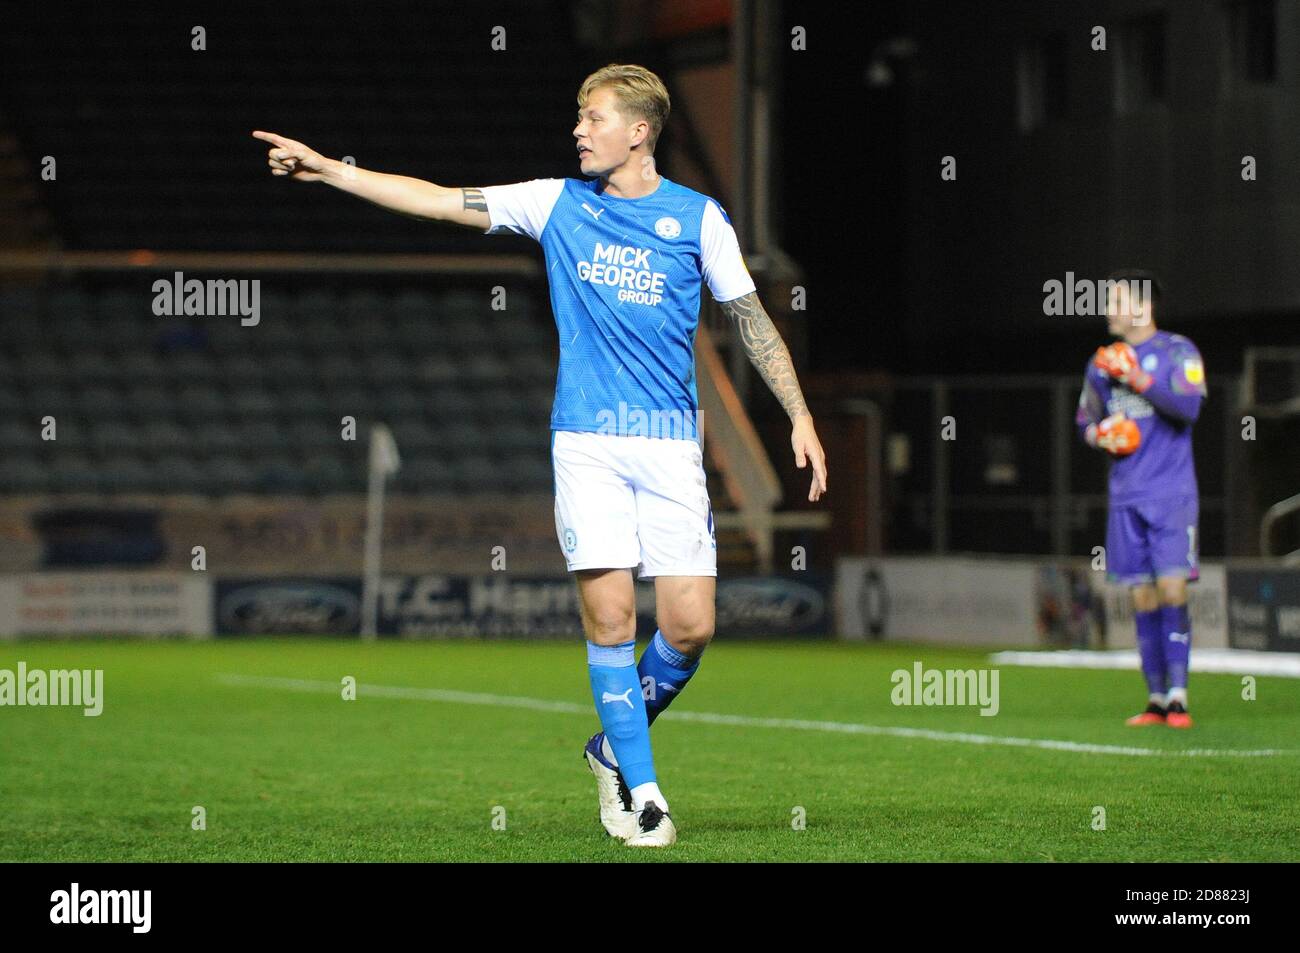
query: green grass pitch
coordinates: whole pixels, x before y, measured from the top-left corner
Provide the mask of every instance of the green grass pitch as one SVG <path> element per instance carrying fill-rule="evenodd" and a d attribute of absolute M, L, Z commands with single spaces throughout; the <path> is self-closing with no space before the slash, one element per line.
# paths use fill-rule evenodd
<path fill-rule="evenodd" d="M 1294 680 L 1260 677 L 1255 700 L 1243 700 L 1240 676 L 1192 675 L 1193 731 L 1125 728 L 1122 719 L 1142 706 L 1145 693 L 1137 672 L 1000 668 L 1000 713 L 982 718 L 975 708 L 895 707 L 889 674 L 920 659 L 927 668 L 989 668 L 986 652 L 891 645 L 714 643 L 691 686 L 653 729 L 657 768 L 680 831 L 679 844 L 665 851 L 634 851 L 606 838 L 596 819 L 594 784 L 579 755 L 595 727 L 581 643 L 339 641 L 282 639 L 208 642 L 21 642 L 0 644 L 0 668 L 103 668 L 105 705 L 97 719 L 72 708 L 0 707 L 0 861 L 817 861 L 828 860 L 1219 861 L 1300 860 L 1300 693 Z M 801 719 L 1179 751 L 1287 749 L 1271 756 L 1136 756 L 674 718 L 677 709 L 761 718 Z M 559 701 L 583 710 L 551 710 L 366 693 L 368 686 L 423 688 Z M 344 701 L 340 690 L 230 683 L 225 674 L 360 685 L 357 701 Z M 191 829 L 193 807 L 205 809 L 207 830 Z M 1105 830 L 1094 830 L 1094 807 L 1105 809 Z M 806 829 L 793 829 L 796 807 L 804 810 Z"/>

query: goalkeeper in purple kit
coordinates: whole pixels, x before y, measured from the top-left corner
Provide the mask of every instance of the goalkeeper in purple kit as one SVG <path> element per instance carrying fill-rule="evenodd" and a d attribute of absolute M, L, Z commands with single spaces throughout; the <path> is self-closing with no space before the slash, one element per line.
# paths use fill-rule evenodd
<path fill-rule="evenodd" d="M 1147 272 L 1130 271 L 1112 275 L 1107 296 L 1108 332 L 1121 340 L 1097 351 L 1086 371 L 1076 419 L 1083 440 L 1111 456 L 1106 554 L 1108 579 L 1130 587 L 1137 630 L 1137 645 L 1149 693 L 1147 709 L 1127 721 L 1132 726 L 1163 724 L 1177 728 L 1191 727 L 1187 697 L 1191 626 L 1187 602 L 1187 583 L 1198 579 L 1198 492 L 1192 452 L 1192 428 L 1207 392 L 1201 356 L 1189 338 L 1157 329 L 1155 318 L 1161 296 L 1159 281 Z"/>

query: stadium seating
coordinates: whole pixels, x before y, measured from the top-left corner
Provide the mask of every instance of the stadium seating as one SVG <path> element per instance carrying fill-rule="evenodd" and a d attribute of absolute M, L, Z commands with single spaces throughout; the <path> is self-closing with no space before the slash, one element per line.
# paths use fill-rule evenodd
<path fill-rule="evenodd" d="M 554 159 L 571 157 L 574 91 L 581 75 L 563 11 L 548 3 L 514 3 L 509 14 L 508 55 L 490 50 L 490 20 L 475 16 L 448 17 L 444 7 L 408 4 L 399 16 L 370 16 L 361 29 L 353 5 L 316 5 L 308 19 L 272 3 L 211 9 L 201 19 L 210 41 L 205 51 L 192 50 L 188 30 L 174 42 L 142 12 L 111 4 L 61 9 L 8 4 L 0 40 L 0 79 L 6 115 L 28 168 L 39 168 L 43 155 L 58 157 L 58 186 L 41 192 L 52 205 L 54 231 L 65 247 L 99 249 L 390 251 L 467 251 L 465 233 L 393 216 L 365 204 L 273 179 L 265 168 L 265 146 L 249 136 L 255 127 L 297 138 L 333 157 L 351 156 L 363 167 L 410 174 L 448 185 L 488 185 L 574 172 Z M 60 313 L 109 306 L 73 289 Z M 368 308 L 366 289 L 343 301 L 342 320 Z M 527 239 L 499 238 L 479 243 L 496 251 L 526 249 Z M 311 82 L 267 82 L 269 62 L 283 75 L 311 76 Z M 113 59 L 76 55 L 87 49 L 113 49 Z M 185 161 L 142 161 L 142 157 L 180 153 Z"/>
<path fill-rule="evenodd" d="M 405 465 L 392 486 L 398 494 L 550 492 L 548 420 L 555 367 L 553 332 L 532 288 L 511 290 L 511 310 L 486 317 L 481 287 L 325 288 L 318 284 L 265 295 L 261 323 L 243 328 L 236 317 L 160 318 L 151 314 L 149 283 L 140 279 L 127 286 L 0 289 L 0 368 L 8 371 L 0 381 L 0 493 L 182 493 L 215 496 L 242 493 L 320 494 L 364 491 L 367 427 L 378 420 L 391 426 Z M 49 415 L 56 421 L 55 441 L 41 439 L 41 420 Z M 343 440 L 343 417 L 357 420 L 356 440 Z"/>

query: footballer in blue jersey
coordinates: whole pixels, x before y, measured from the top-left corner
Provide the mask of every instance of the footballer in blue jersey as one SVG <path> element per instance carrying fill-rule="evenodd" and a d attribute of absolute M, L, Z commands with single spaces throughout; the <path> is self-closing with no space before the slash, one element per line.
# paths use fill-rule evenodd
<path fill-rule="evenodd" d="M 584 746 L 583 757 L 596 778 L 601 826 L 630 846 L 666 846 L 676 842 L 676 826 L 657 778 L 649 736 L 650 724 L 685 689 L 715 631 L 716 540 L 702 461 L 694 347 L 703 286 L 736 325 L 737 340 L 790 417 L 795 466 L 812 468 L 809 501 L 817 501 L 827 489 L 825 458 L 786 346 L 757 297 L 729 219 L 718 201 L 659 175 L 652 152 L 671 108 L 662 80 L 642 66 L 612 64 L 588 76 L 579 91 L 574 137 L 581 178 L 547 179 L 478 188 L 447 188 L 422 180 L 366 170 L 322 156 L 300 142 L 260 130 L 252 135 L 271 144 L 267 160 L 273 175 L 326 184 L 407 216 L 456 224 L 490 234 L 513 233 L 530 236 L 542 246 L 561 351 L 551 420 L 557 538 L 578 588 L 592 697 L 602 728 Z M 634 572 L 655 582 L 657 630 L 638 661 L 635 652 Z"/>
<path fill-rule="evenodd" d="M 1111 456 L 1106 551 L 1107 577 L 1130 588 L 1137 630 L 1137 644 L 1149 695 L 1147 709 L 1127 721 L 1133 726 L 1160 724 L 1182 728 L 1192 726 L 1186 705 L 1191 633 L 1186 584 L 1198 578 L 1198 494 L 1192 447 L 1192 430 L 1207 392 L 1202 358 L 1189 338 L 1158 329 L 1154 320 L 1161 299 L 1158 279 L 1143 271 L 1112 274 L 1107 307 L 1108 331 L 1120 340 L 1097 351 L 1086 370 L 1076 420 L 1083 440 Z"/>

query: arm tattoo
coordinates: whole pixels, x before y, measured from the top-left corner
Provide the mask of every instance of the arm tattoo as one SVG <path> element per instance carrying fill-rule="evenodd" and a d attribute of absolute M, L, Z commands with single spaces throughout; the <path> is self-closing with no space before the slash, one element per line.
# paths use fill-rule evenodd
<path fill-rule="evenodd" d="M 752 363 L 792 419 L 808 412 L 788 350 L 769 316 L 764 310 L 755 293 L 751 292 L 733 300 L 720 303 L 721 308 L 735 322 L 741 344 Z"/>
<path fill-rule="evenodd" d="M 463 210 L 487 211 L 487 207 L 485 199 L 482 192 L 479 188 L 462 188 L 463 206 Z"/>

